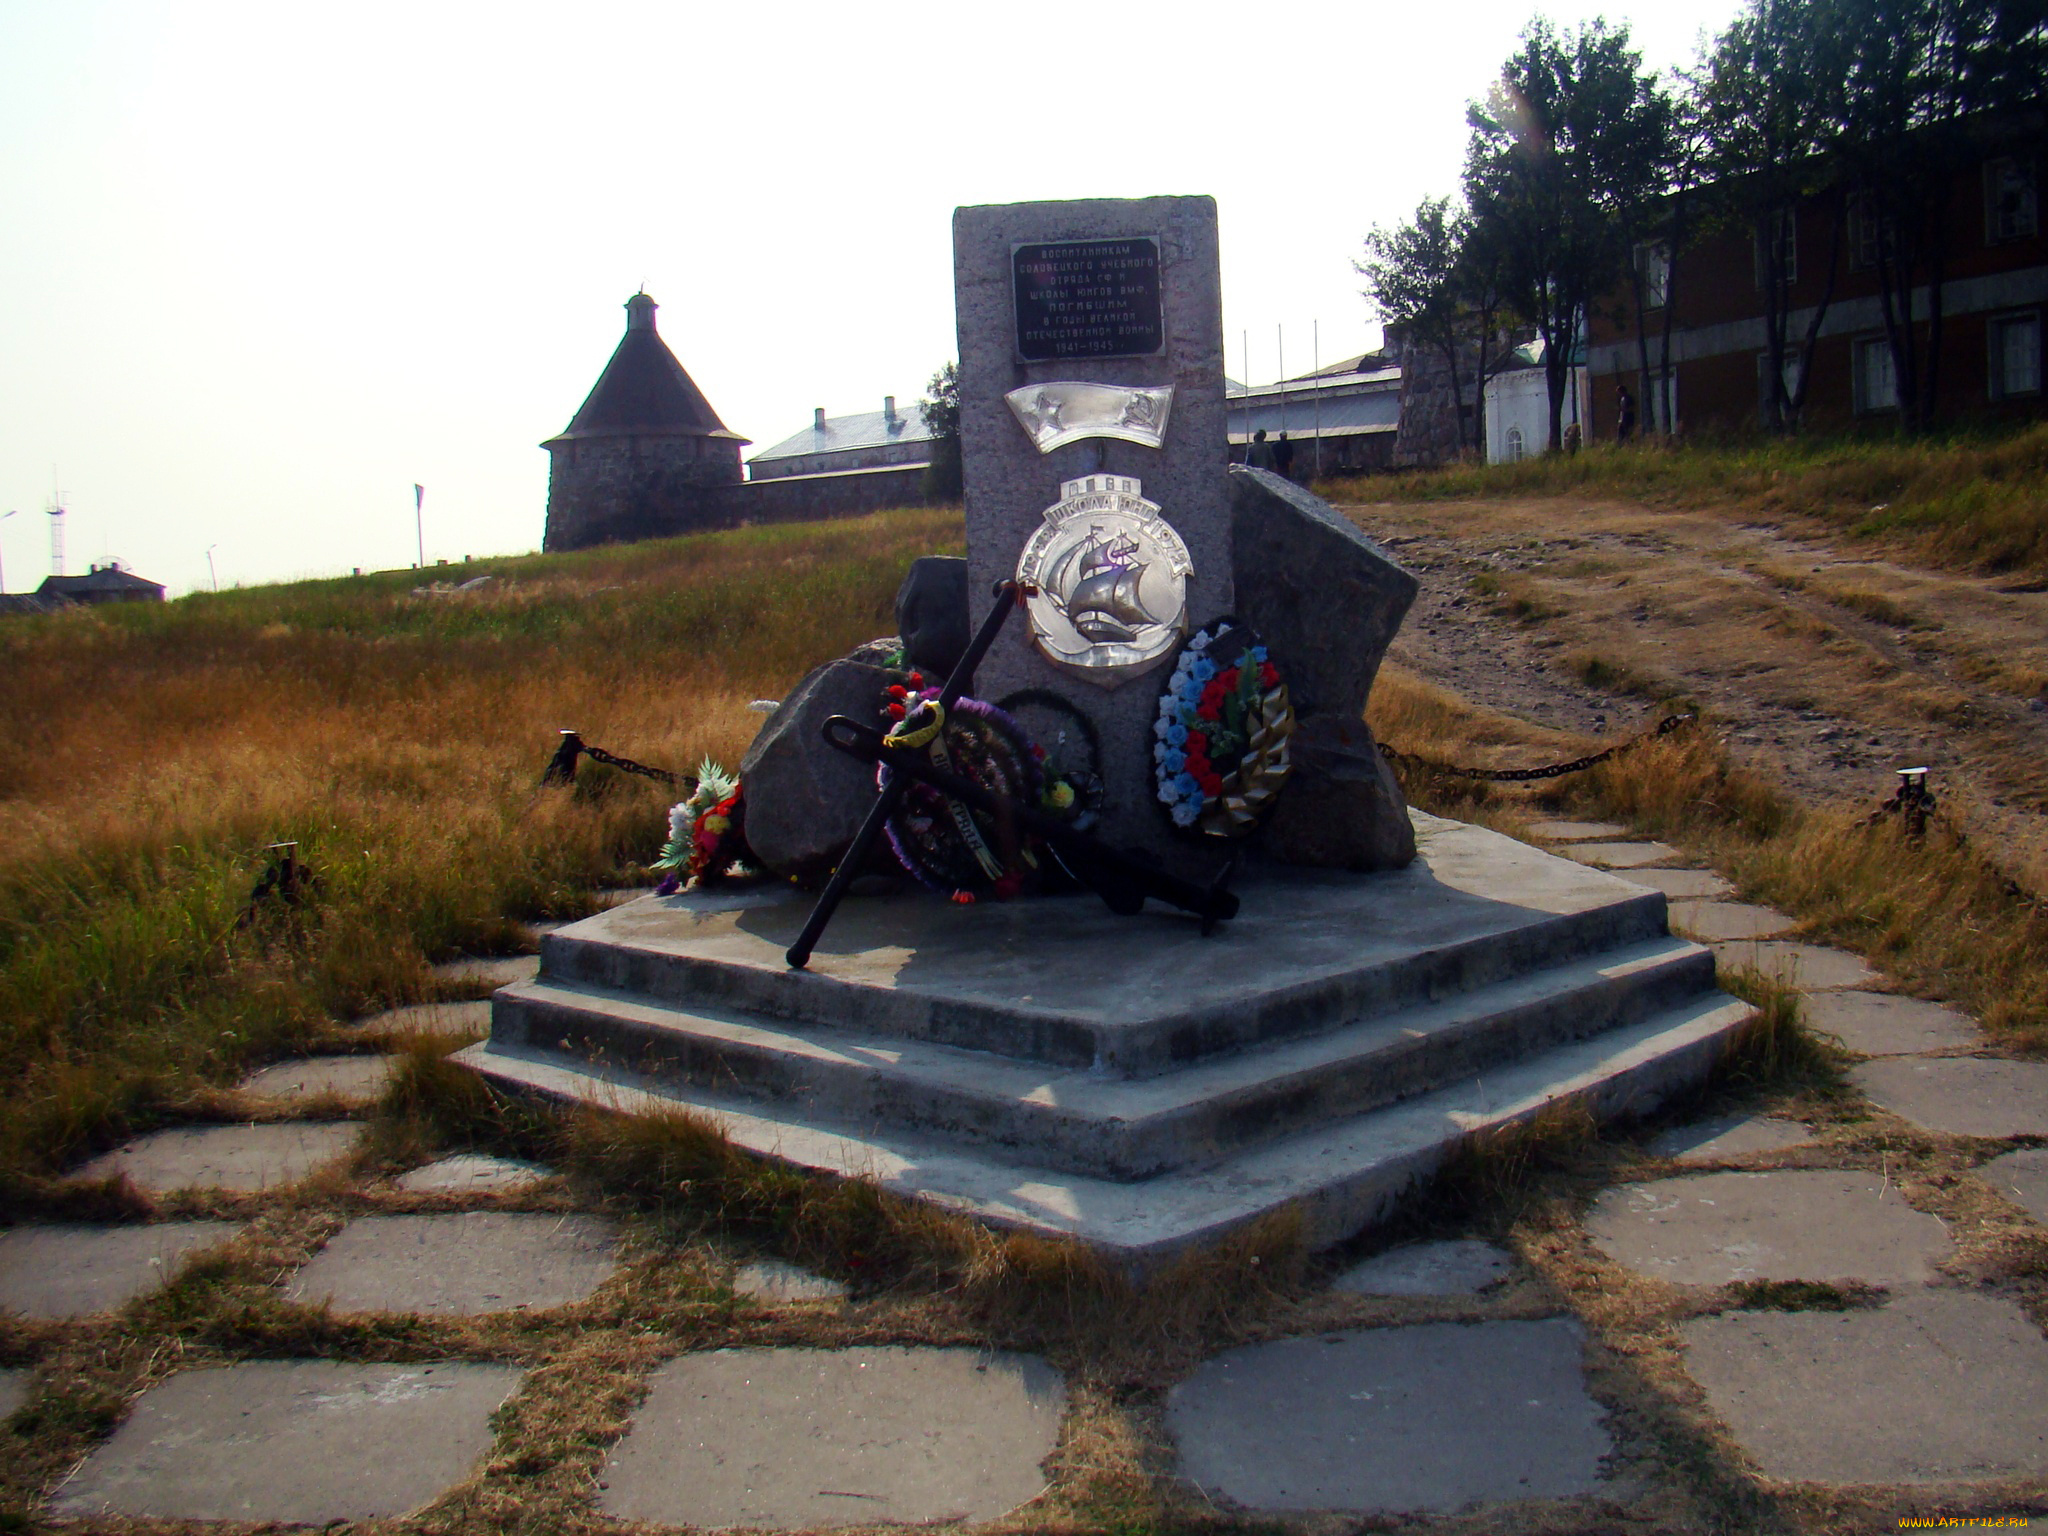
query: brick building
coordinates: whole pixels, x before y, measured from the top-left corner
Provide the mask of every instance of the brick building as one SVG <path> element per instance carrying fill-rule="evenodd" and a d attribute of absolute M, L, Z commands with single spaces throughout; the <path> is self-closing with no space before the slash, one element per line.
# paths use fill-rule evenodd
<path fill-rule="evenodd" d="M 1990 145 L 1982 156 L 1955 167 L 1947 198 L 1948 252 L 1942 288 L 1943 322 L 1935 412 L 1944 421 L 2012 419 L 2042 415 L 2041 329 L 2048 302 L 2048 255 L 2039 218 L 2037 134 Z M 1830 430 L 1895 421 L 1900 402 L 1880 299 L 1879 254 L 1886 232 L 1861 200 L 1825 195 L 1803 201 L 1778 230 L 1790 271 L 1786 385 L 1789 395 L 1814 309 L 1826 299 L 1801 421 L 1806 428 Z M 1707 234 L 1679 255 L 1671 339 L 1674 379 L 1673 417 L 1683 432 L 1756 430 L 1764 420 L 1769 363 L 1761 234 L 1735 228 Z M 1589 330 L 1593 436 L 1614 440 L 1618 384 L 1625 384 L 1638 402 L 1639 423 L 1647 427 L 1651 380 L 1640 376 L 1634 293 L 1626 292 L 1595 308 Z M 1661 248 L 1638 248 L 1652 380 L 1660 367 L 1671 268 Z M 1926 357 L 1929 308 L 1925 285 L 1914 291 L 1914 323 L 1920 355 Z"/>

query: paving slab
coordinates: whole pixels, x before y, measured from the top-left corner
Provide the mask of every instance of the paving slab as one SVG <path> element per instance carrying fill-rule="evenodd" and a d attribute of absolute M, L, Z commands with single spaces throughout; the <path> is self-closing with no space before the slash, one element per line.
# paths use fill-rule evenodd
<path fill-rule="evenodd" d="M 478 1039 L 488 1032 L 491 1021 L 491 1000 L 482 1000 L 415 1004 L 379 1012 L 354 1021 L 354 1027 L 366 1031 L 399 1035 L 452 1034 Z"/>
<path fill-rule="evenodd" d="M 2022 1149 L 1989 1161 L 1975 1170 L 1978 1177 L 1990 1185 L 2001 1195 L 2019 1205 L 2040 1221 L 2048 1224 L 2048 1146 Z"/>
<path fill-rule="evenodd" d="M 1344 1272 L 1332 1282 L 1332 1290 L 1371 1295 L 1436 1296 L 1472 1295 L 1506 1278 L 1513 1269 L 1513 1258 L 1506 1250 L 1477 1239 L 1409 1244 L 1376 1256 Z"/>
<path fill-rule="evenodd" d="M 288 1300 L 330 1304 L 342 1312 L 470 1314 L 557 1307 L 585 1300 L 612 1272 L 616 1264 L 616 1231 L 593 1216 L 493 1212 L 364 1217 L 345 1226 L 294 1277 L 284 1291 Z"/>
<path fill-rule="evenodd" d="M 1834 1036 L 1847 1049 L 1861 1055 L 1877 1057 L 1971 1048 L 1981 1043 L 1981 1033 L 1971 1018 L 1940 1004 L 1914 998 L 1852 990 L 1809 995 L 1802 1005 L 1805 1021 L 1816 1030 Z"/>
<path fill-rule="evenodd" d="M 456 1363 L 370 1365 L 324 1361 L 259 1361 L 180 1372 L 144 1393 L 112 1438 L 93 1453 L 51 1501 L 50 1514 L 66 1519 L 112 1516 L 169 1520 L 225 1520 L 315 1525 L 402 1515 L 427 1503 L 470 1474 L 493 1444 L 489 1418 L 517 1387 L 524 1372 L 508 1365 Z"/>
<path fill-rule="evenodd" d="M 1733 895 L 1736 887 L 1714 871 L 1682 868 L 1631 869 L 1623 878 L 1633 884 L 1661 891 L 1673 900 L 1701 900 L 1716 899 Z"/>
<path fill-rule="evenodd" d="M 103 1178 L 121 1172 L 140 1188 L 151 1190 L 208 1189 L 247 1192 L 293 1184 L 345 1155 L 359 1137 L 362 1126 L 347 1122 L 286 1122 L 273 1124 L 192 1126 L 159 1131 L 94 1159 L 78 1171 L 81 1178 Z"/>
<path fill-rule="evenodd" d="M 1604 869 L 1630 869 L 1655 864 L 1678 857 L 1678 850 L 1658 841 L 1639 841 L 1583 843 L 1564 846 L 1557 851 L 1569 858 Z"/>
<path fill-rule="evenodd" d="M 437 977 L 462 980 L 499 987 L 533 979 L 539 972 L 539 955 L 517 955 L 493 957 L 469 956 L 431 966 L 430 970 Z"/>
<path fill-rule="evenodd" d="M 741 1526 L 777 1529 L 994 1519 L 1038 1496 L 1046 1482 L 1040 1463 L 1053 1451 L 1065 1399 L 1058 1375 L 1036 1357 L 958 1349 L 864 1347 L 837 1351 L 802 1349 L 733 1349 L 684 1355 L 655 1370 L 648 1395 L 601 1474 L 601 1508 L 614 1518 L 710 1528 Z"/>
<path fill-rule="evenodd" d="M 1872 1101 L 1929 1130 L 1956 1135 L 1999 1137 L 2048 1135 L 2048 1063 L 1975 1058 L 1925 1058 L 1895 1057 L 1862 1063 L 1851 1070 L 1854 1081 Z"/>
<path fill-rule="evenodd" d="M 17 1227 L 0 1235 L 0 1307 L 36 1318 L 67 1318 L 114 1310 L 138 1296 L 168 1284 L 188 1255 L 230 1240 L 240 1229 L 230 1222 L 192 1221 L 112 1226 L 61 1225 Z"/>
<path fill-rule="evenodd" d="M 1716 941 L 1772 938 L 1786 933 L 1796 926 L 1796 919 L 1766 906 L 1736 902 L 1708 901 L 1679 901 L 1671 905 L 1669 919 L 1673 930 L 1700 941 Z"/>
<path fill-rule="evenodd" d="M 1529 829 L 1532 835 L 1545 840 L 1559 842 L 1575 842 L 1626 839 L 1631 829 L 1623 825 L 1604 821 L 1547 820 L 1533 823 Z"/>
<path fill-rule="evenodd" d="M 7 1419 L 25 1405 L 33 1388 L 34 1372 L 28 1368 L 0 1368 L 0 1421 Z"/>
<path fill-rule="evenodd" d="M 1747 967 L 1804 991 L 1859 987 L 1880 980 L 1880 976 L 1859 957 L 1839 949 L 1804 942 L 1777 940 L 1737 940 L 1712 943 L 1720 967 Z"/>
<path fill-rule="evenodd" d="M 1686 1367 L 1747 1453 L 1771 1477 L 1829 1484 L 1916 1484 L 2041 1476 L 2048 1467 L 2048 1342 L 2019 1309 L 2008 1300 L 1950 1288 L 1903 1292 L 1878 1309 L 1841 1312 L 1734 1312 L 1695 1320 L 1685 1325 Z"/>
<path fill-rule="evenodd" d="M 550 1170 L 533 1163 L 481 1154 L 458 1154 L 410 1171 L 395 1181 L 399 1188 L 414 1193 L 475 1191 L 480 1192 L 502 1192 L 530 1186 L 549 1176 Z"/>
<path fill-rule="evenodd" d="M 1581 1329 L 1569 1319 L 1396 1327 L 1285 1339 L 1228 1351 L 1204 1362 L 1169 1394 L 1166 1421 L 1179 1452 L 1180 1475 L 1207 1494 L 1255 1510 L 1442 1511 L 1481 1501 L 1569 1496 L 1594 1490 L 1611 1441 L 1583 1381 Z"/>
<path fill-rule="evenodd" d="M 1895 1184 L 1866 1172 L 1798 1170 L 1754 1173 L 1724 1172 L 1620 1186 L 1602 1192 L 1587 1217 L 1587 1230 L 1602 1252 L 1639 1274 L 1674 1284 L 1713 1286 L 1748 1280 L 1862 1281 L 1877 1284 L 1925 1282 L 1934 1278 L 1933 1265 L 1949 1256 L 1952 1246 L 1940 1220 L 1908 1207 Z"/>
<path fill-rule="evenodd" d="M 840 1299 L 846 1296 L 847 1288 L 843 1283 L 787 1263 L 771 1260 L 750 1262 L 738 1268 L 732 1278 L 732 1289 L 738 1294 L 769 1302 L 794 1302 Z"/>
<path fill-rule="evenodd" d="M 336 1055 L 292 1060 L 271 1065 L 243 1079 L 237 1086 L 245 1092 L 291 1099 L 331 1093 L 353 1101 L 372 1101 L 381 1096 L 400 1058 L 394 1055 Z"/>
<path fill-rule="evenodd" d="M 1775 1151 L 1812 1141 L 1812 1128 L 1800 1122 L 1769 1117 L 1723 1116 L 1670 1128 L 1653 1138 L 1648 1145 L 1651 1152 L 1687 1164 L 1710 1163 L 1755 1153 Z"/>

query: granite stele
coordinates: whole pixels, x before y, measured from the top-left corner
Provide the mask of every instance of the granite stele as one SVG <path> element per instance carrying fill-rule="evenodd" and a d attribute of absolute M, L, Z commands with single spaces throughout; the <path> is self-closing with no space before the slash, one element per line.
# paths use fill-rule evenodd
<path fill-rule="evenodd" d="M 1362 719 L 1377 666 L 1417 591 L 1413 577 L 1321 500 L 1271 473 L 1227 464 L 1214 202 L 1167 197 L 966 208 L 954 218 L 967 560 L 918 560 L 898 601 L 899 636 L 823 662 L 783 700 L 740 765 L 737 797 L 682 814 L 694 886 L 621 906 L 546 936 L 539 975 L 496 993 L 490 1037 L 459 1058 L 511 1089 L 620 1110 L 688 1107 L 760 1157 L 878 1184 L 1004 1226 L 1078 1237 L 1134 1272 L 1280 1208 L 1297 1208 L 1312 1243 L 1336 1242 L 1372 1222 L 1464 1139 L 1573 1099 L 1602 1117 L 1639 1112 L 1704 1074 L 1748 1010 L 1715 989 L 1712 953 L 1668 932 L 1665 895 L 1482 829 L 1412 813 Z M 917 874 L 842 900 L 813 947 L 803 937 L 814 886 L 836 868 Z M 859 846 L 855 832 L 877 804 L 877 761 L 886 769 L 887 843 Z M 703 831 L 771 878 L 720 881 Z"/>

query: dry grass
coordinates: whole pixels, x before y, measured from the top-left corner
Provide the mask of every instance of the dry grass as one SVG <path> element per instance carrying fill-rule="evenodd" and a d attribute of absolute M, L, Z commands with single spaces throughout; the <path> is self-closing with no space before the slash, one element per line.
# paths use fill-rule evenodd
<path fill-rule="evenodd" d="M 753 529 L 617 550 L 477 563 L 492 585 L 462 597 L 413 598 L 411 573 L 273 587 L 11 623 L 0 628 L 0 662 L 10 681 L 0 708 L 0 1069 L 16 1087 L 0 1125 L 0 1205 L 33 1197 L 32 1186 L 83 1152 L 190 1105 L 199 1089 L 302 1044 L 330 1018 L 437 995 L 426 964 L 454 952 L 520 948 L 517 920 L 581 913 L 594 886 L 612 882 L 659 848 L 666 795 L 654 782 L 588 770 L 574 794 L 534 791 L 559 726 L 647 762 L 685 770 L 707 753 L 732 763 L 758 723 L 746 702 L 783 691 L 815 661 L 890 630 L 893 592 L 911 557 L 960 547 L 958 513 L 901 512 L 827 526 Z M 272 842 L 296 840 L 320 884 L 295 911 L 274 904 L 246 927 L 237 922 Z"/>
<path fill-rule="evenodd" d="M 1710 729 L 1696 729 L 1646 743 L 1580 776 L 1523 787 L 1449 778 L 1403 762 L 1404 786 L 1421 807 L 1516 830 L 1539 816 L 1563 812 L 1618 820 L 1689 850 L 1733 878 L 1745 896 L 1773 904 L 1799 918 L 1806 933 L 1862 953 L 1914 994 L 1954 1001 L 1978 1017 L 1994 1037 L 2027 1052 L 2048 1052 L 2048 911 L 2011 883 L 1984 852 L 1939 824 L 1917 839 L 1890 818 L 1873 824 L 1844 811 L 1804 807 L 1755 774 L 1736 767 Z M 1549 731 L 1470 705 L 1389 665 L 1375 692 L 1370 720 L 1380 738 L 1405 752 L 1472 767 L 1520 767 L 1573 757 L 1593 745 L 1587 738 Z"/>
<path fill-rule="evenodd" d="M 1809 439 L 1739 445 L 1596 447 L 1573 456 L 1549 455 L 1493 466 L 1459 466 L 1436 471 L 1335 482 L 1322 488 L 1335 500 L 1430 500 L 1582 494 L 1620 496 L 1662 506 L 1729 506 L 1786 517 L 1815 519 L 1845 533 L 1934 562 L 1969 570 L 2048 572 L 2048 424 L 2012 432 L 1922 440 L 1859 438 Z"/>

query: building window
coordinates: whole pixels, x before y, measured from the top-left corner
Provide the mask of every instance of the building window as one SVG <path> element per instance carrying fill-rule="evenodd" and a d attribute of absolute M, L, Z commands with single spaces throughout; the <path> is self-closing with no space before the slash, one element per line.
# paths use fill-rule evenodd
<path fill-rule="evenodd" d="M 1866 270 L 1876 267 L 1882 259 L 1888 259 L 1894 253 L 1895 221 L 1889 216 L 1881 213 L 1871 193 L 1860 193 L 1851 198 L 1848 206 L 1850 263 L 1852 270 Z"/>
<path fill-rule="evenodd" d="M 2041 389 L 2041 317 L 2039 312 L 1993 317 L 1987 328 L 1989 359 L 1989 395 L 1994 400 L 2039 393 Z"/>
<path fill-rule="evenodd" d="M 2038 229 L 2037 183 L 2033 160 L 2007 157 L 1987 162 L 1985 167 L 1986 243 L 1992 245 L 2035 236 Z"/>
<path fill-rule="evenodd" d="M 1780 208 L 1767 215 L 1757 231 L 1755 249 L 1756 284 L 1760 290 L 1768 285 L 1773 254 L 1782 264 L 1782 279 L 1788 287 L 1797 281 L 1796 209 Z M 1770 244 L 1769 252 L 1766 247 L 1767 238 Z"/>
<path fill-rule="evenodd" d="M 1899 402 L 1893 356 L 1888 340 L 1882 336 L 1858 338 L 1854 343 L 1853 406 L 1856 413 L 1865 414 L 1896 410 Z"/>
<path fill-rule="evenodd" d="M 1505 433 L 1505 462 L 1516 462 L 1522 460 L 1525 456 L 1526 448 L 1524 435 L 1520 426 L 1510 426 Z"/>
<path fill-rule="evenodd" d="M 1660 242 L 1639 244 L 1634 249 L 1635 270 L 1641 274 L 1642 307 L 1646 310 L 1661 309 L 1667 304 L 1671 266 L 1669 247 Z"/>

